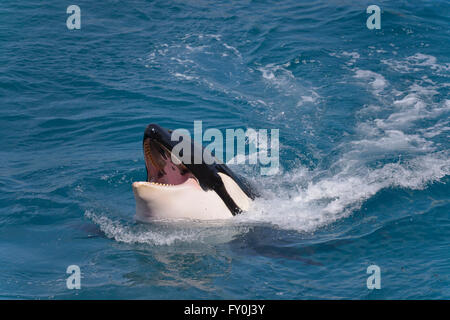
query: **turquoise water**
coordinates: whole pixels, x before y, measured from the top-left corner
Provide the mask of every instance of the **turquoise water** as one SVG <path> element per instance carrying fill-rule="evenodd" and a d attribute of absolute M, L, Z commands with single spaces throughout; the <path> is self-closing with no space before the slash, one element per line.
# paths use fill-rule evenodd
<path fill-rule="evenodd" d="M 92 298 L 113 299 L 252 298 L 285 299 L 450 299 L 449 135 L 450 5 L 447 1 L 425 1 L 414 3 L 399 1 L 246 1 L 187 1 L 75 1 L 3 1 L 0 5 L 0 209 L 0 298 L 50 299 Z M 158 221 L 148 225 L 134 222 L 134 200 L 130 183 L 146 178 L 140 139 L 147 124 L 154 122 L 169 128 L 193 128 L 193 120 L 202 120 L 205 128 L 259 128 L 280 130 L 280 173 L 261 177 L 257 166 L 236 165 L 231 168 L 257 184 L 262 194 L 250 211 L 225 222 Z M 381 7 L 381 30 L 366 29 L 366 7 L 374 3 Z M 81 30 L 66 29 L 66 9 L 71 3 L 81 7 Z M 66 289 L 67 266 L 79 265 L 82 275 L 80 291 Z M 368 265 L 379 265 L 381 272 L 381 290 L 369 290 L 366 285 Z"/>

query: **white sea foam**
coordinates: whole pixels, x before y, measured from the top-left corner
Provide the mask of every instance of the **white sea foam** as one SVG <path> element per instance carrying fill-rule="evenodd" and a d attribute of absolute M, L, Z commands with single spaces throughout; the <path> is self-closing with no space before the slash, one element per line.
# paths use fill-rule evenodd
<path fill-rule="evenodd" d="M 294 75 L 290 70 L 286 69 L 286 65 L 268 64 L 266 66 L 257 68 L 261 73 L 264 80 L 268 85 L 276 89 L 282 95 L 296 99 L 297 101 L 296 105 L 301 106 L 307 103 L 317 104 L 320 98 L 320 96 L 314 89 L 303 84 Z"/>
<path fill-rule="evenodd" d="M 350 57 L 351 58 L 346 64 L 350 66 L 351 65 L 355 64 L 358 59 L 360 59 L 360 54 L 357 52 L 348 52 L 344 51 L 343 53 L 342 51 L 342 55 L 346 57 Z"/>
<path fill-rule="evenodd" d="M 355 69 L 355 78 L 357 78 L 369 81 L 369 83 L 375 92 L 378 93 L 385 88 L 388 84 L 387 80 L 380 74 L 377 73 L 372 71 L 368 70 Z"/>
<path fill-rule="evenodd" d="M 196 79 L 198 79 L 198 77 L 188 75 L 176 72 L 175 74 L 174 72 L 174 77 L 175 75 L 178 79 L 179 78 L 190 81 Z"/>
<path fill-rule="evenodd" d="M 160 246 L 178 244 L 206 243 L 215 244 L 228 242 L 238 235 L 246 233 L 249 229 L 245 226 L 222 221 L 192 221 L 184 220 L 173 221 L 155 220 L 152 225 L 138 224 L 129 224 L 110 218 L 105 214 L 100 214 L 96 213 L 91 210 L 85 210 L 85 216 L 101 228 L 100 229 L 107 237 L 123 243 L 136 244 L 144 244 Z"/>
<path fill-rule="evenodd" d="M 430 69 L 434 71 L 439 75 L 448 77 L 449 76 L 448 72 L 450 71 L 450 63 L 439 63 L 436 57 L 429 55 L 420 53 L 416 53 L 403 59 L 384 59 L 380 61 L 387 65 L 394 71 L 401 73 L 414 73 L 426 69 Z"/>
<path fill-rule="evenodd" d="M 241 58 L 242 58 L 242 57 L 240 53 L 235 47 L 231 46 L 224 42 L 223 45 L 226 49 L 230 50 L 237 56 Z"/>
<path fill-rule="evenodd" d="M 447 153 L 421 156 L 402 164 L 398 163 L 389 163 L 378 169 L 370 169 L 360 165 L 357 161 L 349 164 L 341 169 L 338 173 L 330 176 L 327 172 L 319 171 L 308 171 L 304 168 L 288 172 L 282 175 L 268 178 L 259 183 L 268 188 L 265 192 L 265 197 L 257 200 L 254 205 L 254 209 L 234 218 L 242 223 L 255 222 L 263 222 L 272 224 L 284 229 L 290 229 L 305 232 L 313 232 L 318 228 L 329 224 L 350 214 L 361 206 L 363 202 L 384 188 L 395 187 L 418 189 L 425 187 L 427 183 L 437 180 L 450 173 L 450 163 Z"/>
<path fill-rule="evenodd" d="M 420 129 L 420 131 L 423 135 L 424 137 L 428 138 L 432 138 L 440 135 L 447 131 L 450 131 L 450 127 L 449 125 L 450 121 L 446 120 L 448 121 L 444 121 L 440 122 L 433 126 L 428 128 Z M 448 135 L 447 138 L 449 137 Z"/>
<path fill-rule="evenodd" d="M 259 67 L 258 69 L 262 74 L 263 78 L 270 81 L 276 86 L 281 88 L 286 87 L 291 88 L 295 84 L 291 81 L 295 79 L 295 78 L 291 71 L 287 70 L 287 69 L 280 65 L 273 64 L 269 64 L 264 67 Z"/>

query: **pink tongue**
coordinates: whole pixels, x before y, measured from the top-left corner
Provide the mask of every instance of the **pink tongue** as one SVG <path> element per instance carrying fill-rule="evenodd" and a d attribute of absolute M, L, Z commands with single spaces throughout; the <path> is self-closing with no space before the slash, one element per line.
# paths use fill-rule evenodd
<path fill-rule="evenodd" d="M 179 168 L 173 164 L 170 160 L 166 161 L 163 168 L 164 174 L 158 178 L 159 174 L 158 170 L 155 167 L 149 160 L 146 166 L 150 169 L 149 176 L 150 177 L 149 182 L 155 182 L 164 184 L 177 185 L 187 185 L 195 187 L 201 190 L 201 188 L 197 181 L 190 172 L 186 173 L 182 175 Z"/>
<path fill-rule="evenodd" d="M 180 184 L 194 186 L 201 189 L 198 183 L 191 173 L 186 173 L 182 176 L 179 170 L 175 165 L 168 161 L 167 161 L 163 169 L 165 173 L 162 177 L 157 179 L 153 182 L 175 185 L 182 185 Z"/>

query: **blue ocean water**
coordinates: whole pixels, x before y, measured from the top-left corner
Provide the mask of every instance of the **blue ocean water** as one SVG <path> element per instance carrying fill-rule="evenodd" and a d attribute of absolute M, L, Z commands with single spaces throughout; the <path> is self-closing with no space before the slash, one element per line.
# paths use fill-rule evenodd
<path fill-rule="evenodd" d="M 450 5 L 448 1 L 291 1 L 138 1 L 3 1 L 0 5 L 0 298 L 7 299 L 211 299 L 450 299 L 449 137 Z M 139 224 L 134 221 L 135 204 L 130 183 L 146 179 L 140 139 L 147 124 L 157 123 L 166 127 L 192 129 L 194 120 L 202 120 L 205 128 L 275 128 L 280 130 L 280 173 L 262 177 L 257 168 L 245 164 L 231 167 L 258 185 L 262 194 L 250 211 L 225 222 L 167 221 Z M 73 3 L 81 7 L 81 30 L 66 29 L 66 8 Z M 81 290 L 66 289 L 66 267 L 78 264 L 82 273 Z M 373 3 L 381 8 L 381 30 L 368 30 L 366 8 Z M 367 283 L 369 265 L 378 265 L 381 271 L 381 289 L 368 290 Z"/>

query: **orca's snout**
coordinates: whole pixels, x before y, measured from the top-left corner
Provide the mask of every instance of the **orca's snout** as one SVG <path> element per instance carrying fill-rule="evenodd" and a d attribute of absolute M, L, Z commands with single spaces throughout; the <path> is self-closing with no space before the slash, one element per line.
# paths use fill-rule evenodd
<path fill-rule="evenodd" d="M 146 129 L 144 133 L 144 139 L 149 138 L 155 140 L 159 140 L 161 139 L 161 135 L 164 131 L 164 133 L 168 133 L 168 131 L 156 124 L 149 124 Z"/>

